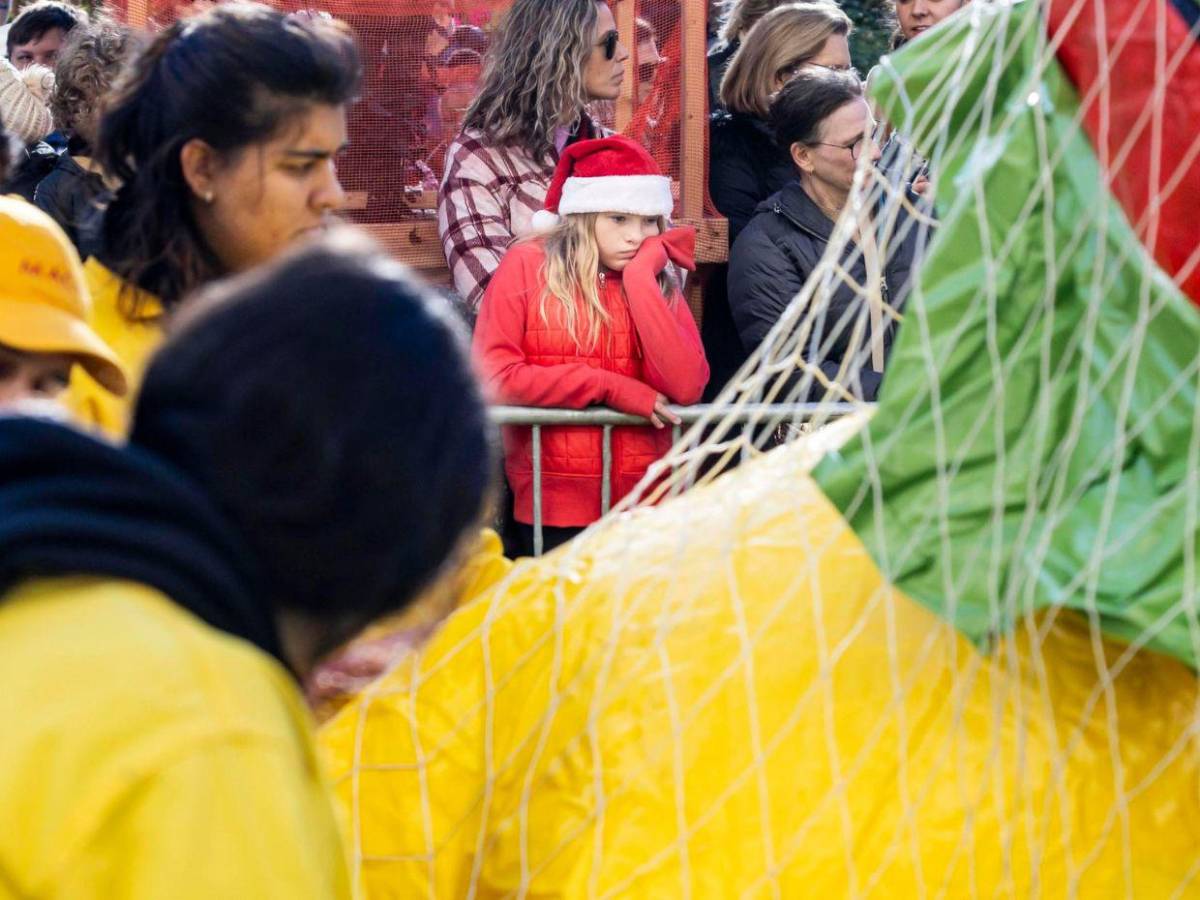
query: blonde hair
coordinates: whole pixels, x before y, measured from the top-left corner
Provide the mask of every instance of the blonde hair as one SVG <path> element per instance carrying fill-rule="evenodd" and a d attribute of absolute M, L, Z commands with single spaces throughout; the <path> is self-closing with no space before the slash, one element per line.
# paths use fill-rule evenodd
<path fill-rule="evenodd" d="M 766 13 L 790 0 L 726 0 L 723 7 L 719 34 L 720 40 L 727 44 L 733 43 L 751 29 Z"/>
<path fill-rule="evenodd" d="M 598 287 L 600 270 L 599 250 L 595 236 L 596 223 L 601 213 L 564 214 L 554 229 L 544 237 L 544 268 L 545 288 L 540 297 L 539 314 L 544 324 L 549 325 L 548 305 L 554 303 L 560 306 L 563 324 L 575 345 L 582 352 L 594 351 L 602 338 L 611 339 L 611 316 L 603 305 Z M 676 301 L 678 289 L 667 269 L 658 276 L 659 288 L 670 304 Z M 659 232 L 665 233 L 667 225 L 666 218 L 659 217 Z"/>
<path fill-rule="evenodd" d="M 516 0 L 508 11 L 485 58 L 480 90 L 464 117 L 463 128 L 478 130 L 496 144 L 522 146 L 534 159 L 549 160 L 553 154 L 555 129 L 572 123 L 587 108 L 588 100 L 583 73 L 594 45 L 599 0 Z"/>
<path fill-rule="evenodd" d="M 788 69 L 804 64 L 819 54 L 831 35 L 848 35 L 851 29 L 851 21 L 838 7 L 828 2 L 792 3 L 770 11 L 756 23 L 735 55 L 721 83 L 720 96 L 723 105 L 731 111 L 766 119 L 769 114 L 771 96 L 777 91 L 777 79 Z"/>

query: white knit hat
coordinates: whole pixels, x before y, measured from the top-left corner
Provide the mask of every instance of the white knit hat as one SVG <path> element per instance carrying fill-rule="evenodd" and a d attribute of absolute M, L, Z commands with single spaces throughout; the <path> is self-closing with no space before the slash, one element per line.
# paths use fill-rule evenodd
<path fill-rule="evenodd" d="M 32 65 L 19 72 L 9 63 L 4 61 L 0 66 L 0 118 L 5 128 L 11 132 L 25 145 L 36 143 L 54 130 L 54 124 L 48 103 L 54 84 L 54 73 L 44 66 Z"/>

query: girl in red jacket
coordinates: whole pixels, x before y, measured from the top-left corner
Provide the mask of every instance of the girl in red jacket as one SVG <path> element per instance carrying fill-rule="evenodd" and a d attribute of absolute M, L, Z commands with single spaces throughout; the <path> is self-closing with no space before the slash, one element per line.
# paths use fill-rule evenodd
<path fill-rule="evenodd" d="M 670 183 L 643 147 L 624 137 L 580 141 L 564 149 L 542 211 L 534 215 L 534 224 L 548 234 L 510 248 L 483 296 L 474 336 L 474 355 L 495 403 L 580 409 L 598 404 L 645 417 L 651 425 L 614 428 L 612 438 L 612 503 L 627 494 L 672 443 L 667 425 L 679 422 L 667 405 L 695 403 L 710 375 L 699 334 L 669 262 L 694 270 L 694 229 L 665 227 L 673 205 Z M 546 549 L 560 544 L 601 516 L 602 428 L 595 426 L 556 426 L 541 429 L 542 519 Z M 505 469 L 514 497 L 514 515 L 525 553 L 532 552 L 533 492 L 532 434 L 529 427 L 505 428 Z"/>

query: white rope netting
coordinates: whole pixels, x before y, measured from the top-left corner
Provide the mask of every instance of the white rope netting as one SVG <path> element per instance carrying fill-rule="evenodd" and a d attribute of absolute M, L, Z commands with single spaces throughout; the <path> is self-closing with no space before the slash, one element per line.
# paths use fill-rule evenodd
<path fill-rule="evenodd" d="M 1198 744 L 1196 545 L 1200 427 L 1196 312 L 1181 290 L 1153 261 L 1154 216 L 1187 172 L 1147 171 L 1156 192 L 1143 220 L 1130 222 L 1112 194 L 1126 148 L 1149 141 L 1152 159 L 1165 158 L 1162 125 L 1193 43 L 1172 48 L 1158 23 L 1171 4 L 1130 3 L 1130 35 L 1099 45 L 1112 72 L 1128 47 L 1158 42 L 1143 114 L 1112 155 L 1104 123 L 1124 90 L 1103 76 L 1077 94 L 1057 61 L 1066 26 L 1052 33 L 1044 5 L 979 1 L 882 66 L 877 96 L 891 123 L 929 160 L 932 194 L 915 200 L 900 179 L 861 164 L 855 190 L 816 271 L 720 400 L 724 410 L 691 428 L 631 498 L 570 546 L 515 570 L 455 614 L 422 653 L 406 659 L 327 725 L 322 738 L 336 760 L 337 789 L 350 814 L 358 884 L 372 896 L 794 897 L 1190 896 L 1200 893 Z M 871 364 L 873 322 L 902 321 L 878 407 L 858 405 L 842 386 L 849 368 Z M 915 230 L 924 248 L 903 302 L 851 276 L 864 252 L 874 273 Z M 815 364 L 845 329 L 856 348 L 833 379 Z M 854 315 L 830 321 L 827 300 L 845 284 L 855 293 Z M 805 423 L 762 404 L 802 403 L 824 394 Z M 1075 0 L 1063 20 L 1104 19 L 1102 4 Z M 1179 158 L 1189 168 L 1200 153 L 1200 133 Z M 1084 128 L 1099 104 L 1102 143 Z"/>

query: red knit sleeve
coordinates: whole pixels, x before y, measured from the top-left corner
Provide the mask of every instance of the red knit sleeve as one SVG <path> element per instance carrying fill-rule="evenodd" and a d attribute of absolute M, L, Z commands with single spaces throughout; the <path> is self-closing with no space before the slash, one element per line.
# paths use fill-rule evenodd
<path fill-rule="evenodd" d="M 667 396 L 672 402 L 685 405 L 698 402 L 707 383 L 710 372 L 697 326 L 681 294 L 669 299 L 664 296 L 658 285 L 654 256 L 658 255 L 665 266 L 665 253 L 652 253 L 653 247 L 648 247 L 645 256 L 640 253 L 627 267 L 623 275 L 627 299 L 642 348 L 644 380 L 653 388 Z M 648 240 L 659 242 L 670 240 L 674 235 L 670 232 L 666 235 Z"/>

